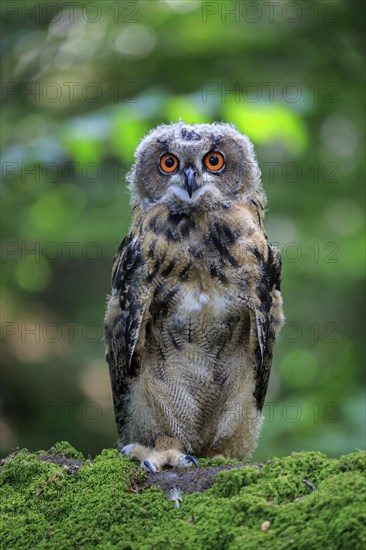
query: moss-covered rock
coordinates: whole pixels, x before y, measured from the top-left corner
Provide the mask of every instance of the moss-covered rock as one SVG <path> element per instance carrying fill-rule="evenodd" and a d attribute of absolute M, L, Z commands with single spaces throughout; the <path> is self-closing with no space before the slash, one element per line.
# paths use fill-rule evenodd
<path fill-rule="evenodd" d="M 140 470 L 138 466 L 114 450 L 105 450 L 93 460 L 83 460 L 81 454 L 63 441 L 46 452 L 32 453 L 22 450 L 3 460 L 1 471 L 2 547 L 7 549 L 45 547 L 64 549 L 99 546 L 103 548 L 134 549 L 259 549 L 274 548 L 278 549 L 361 548 L 366 546 L 365 521 L 365 452 L 358 451 L 337 459 L 330 459 L 318 452 L 293 453 L 290 457 L 273 459 L 261 465 L 233 466 L 232 461 L 202 460 L 200 469 L 195 471 L 195 476 L 217 479 L 211 488 L 202 492 L 181 493 L 180 508 L 172 501 L 158 484 L 166 476 L 177 480 L 179 486 L 184 487 L 184 475 L 191 475 L 190 492 L 193 486 L 192 472 L 168 472 L 153 478 Z"/>

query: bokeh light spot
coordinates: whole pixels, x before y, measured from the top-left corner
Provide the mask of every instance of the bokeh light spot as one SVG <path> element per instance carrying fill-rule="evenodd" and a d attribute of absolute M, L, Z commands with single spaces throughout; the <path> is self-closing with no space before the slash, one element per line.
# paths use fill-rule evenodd
<path fill-rule="evenodd" d="M 125 27 L 118 33 L 114 44 L 117 51 L 125 57 L 134 58 L 142 58 L 147 56 L 154 49 L 157 40 L 155 32 L 150 28 L 143 25 L 137 24 L 132 27 Z"/>
<path fill-rule="evenodd" d="M 16 265 L 15 272 L 15 276 L 18 283 L 21 288 L 28 291 L 32 291 L 36 292 L 44 289 L 47 285 L 50 278 L 50 268 L 48 263 L 42 258 L 38 258 L 29 256 L 25 262 L 20 262 Z"/>

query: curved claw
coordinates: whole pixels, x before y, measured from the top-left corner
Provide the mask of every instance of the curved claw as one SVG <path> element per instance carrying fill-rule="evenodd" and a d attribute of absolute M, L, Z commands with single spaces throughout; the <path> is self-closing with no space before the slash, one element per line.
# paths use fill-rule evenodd
<path fill-rule="evenodd" d="M 123 447 L 120 452 L 123 456 L 129 456 L 131 457 L 134 445 L 132 444 L 128 444 Z"/>
<path fill-rule="evenodd" d="M 145 467 L 145 469 L 147 469 L 151 471 L 151 473 L 155 474 L 156 473 L 156 469 L 149 460 L 146 460 L 142 462 Z"/>
<path fill-rule="evenodd" d="M 200 467 L 199 466 L 199 465 L 196 459 L 193 455 L 185 455 L 185 459 L 193 463 L 196 468 Z"/>

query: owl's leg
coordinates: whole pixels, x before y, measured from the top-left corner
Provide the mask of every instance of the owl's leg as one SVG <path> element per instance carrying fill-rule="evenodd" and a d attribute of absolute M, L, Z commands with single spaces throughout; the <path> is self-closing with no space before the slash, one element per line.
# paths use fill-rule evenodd
<path fill-rule="evenodd" d="M 138 460 L 141 464 L 142 468 L 153 473 L 159 471 L 163 466 L 167 465 L 175 467 L 188 467 L 194 464 L 197 468 L 198 466 L 197 460 L 191 455 L 186 455 L 182 450 L 180 442 L 176 439 L 162 435 L 155 439 L 155 448 L 151 448 L 138 444 L 131 444 L 124 446 L 121 452 L 124 456 L 128 456 L 132 459 Z"/>

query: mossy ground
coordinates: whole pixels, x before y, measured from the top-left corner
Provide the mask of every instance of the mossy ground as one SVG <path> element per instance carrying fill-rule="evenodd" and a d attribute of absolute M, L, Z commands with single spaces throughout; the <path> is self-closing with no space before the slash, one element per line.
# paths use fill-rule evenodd
<path fill-rule="evenodd" d="M 2 530 L 2 547 L 8 549 L 43 547 L 62 549 L 93 547 L 127 549 L 258 549 L 357 549 L 366 547 L 365 520 L 365 452 L 358 451 L 337 459 L 330 459 L 318 452 L 295 453 L 288 457 L 272 459 L 261 466 L 250 466 L 218 473 L 216 482 L 208 491 L 183 494 L 179 510 L 158 486 L 146 487 L 147 475 L 128 459 L 123 457 L 115 450 L 105 450 L 92 461 L 81 462 L 83 456 L 67 444 L 58 444 L 48 452 L 30 453 L 24 449 L 5 461 L 1 472 Z M 218 460 L 200 460 L 200 471 L 204 476 L 206 468 L 218 465 Z"/>

